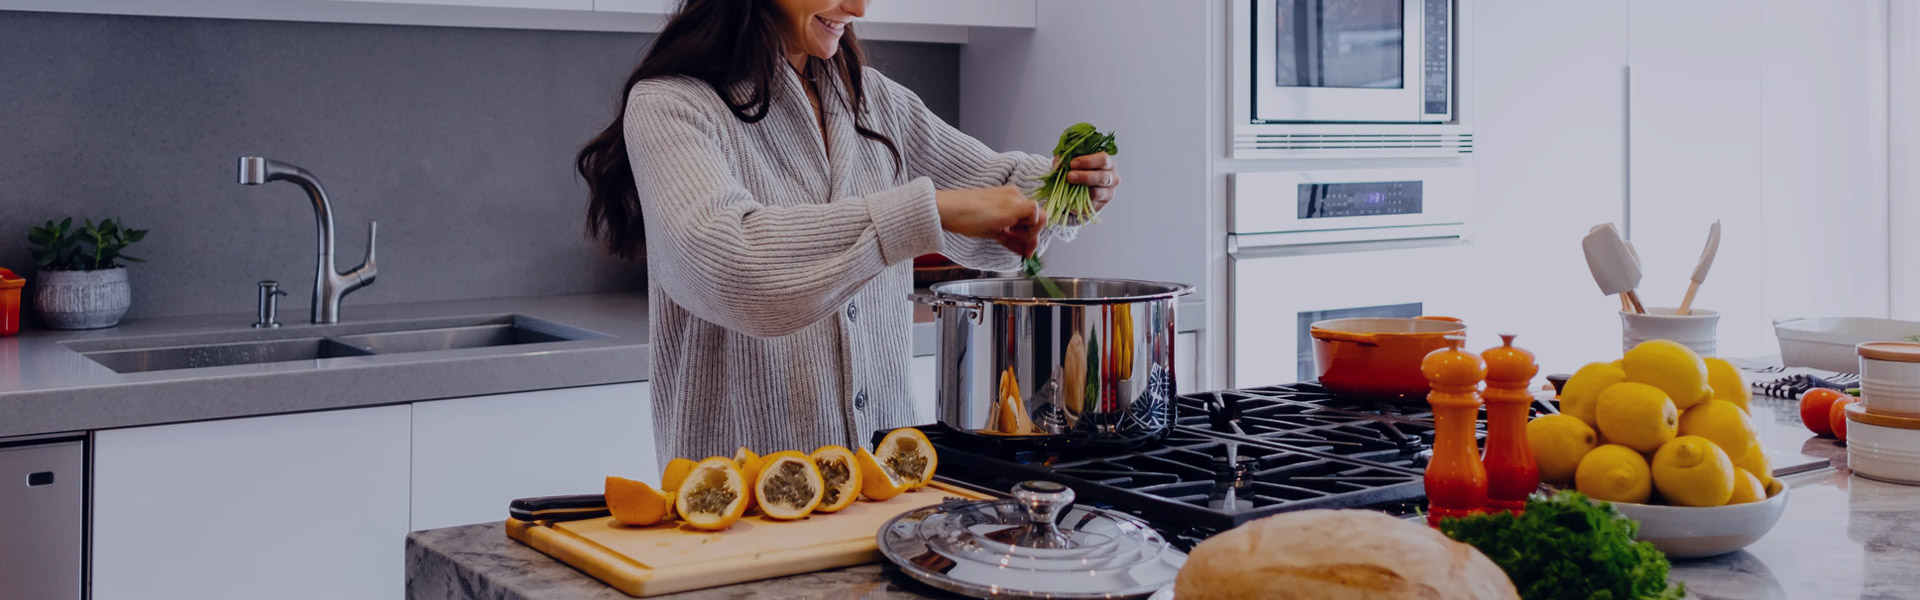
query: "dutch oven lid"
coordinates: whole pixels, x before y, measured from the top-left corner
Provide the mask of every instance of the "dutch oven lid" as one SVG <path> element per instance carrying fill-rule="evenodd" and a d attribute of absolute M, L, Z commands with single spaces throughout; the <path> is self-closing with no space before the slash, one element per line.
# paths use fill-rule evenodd
<path fill-rule="evenodd" d="M 892 519 L 880 529 L 878 543 L 883 554 L 910 576 L 941 589 L 976 597 L 1011 598 L 1131 598 L 1147 596 L 1171 584 L 1187 558 L 1143 522 L 1126 515 L 1095 508 L 1072 506 L 1074 492 L 1062 484 L 1045 481 L 1030 481 L 1014 486 L 1012 500 L 948 503 L 909 511 Z"/>

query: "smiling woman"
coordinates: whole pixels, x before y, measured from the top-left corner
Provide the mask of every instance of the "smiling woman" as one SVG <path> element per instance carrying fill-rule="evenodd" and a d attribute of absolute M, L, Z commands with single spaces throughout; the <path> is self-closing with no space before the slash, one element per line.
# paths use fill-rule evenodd
<path fill-rule="evenodd" d="M 876 429 L 913 425 L 907 382 L 911 318 L 911 258 L 938 252 L 969 268 L 1008 271 L 1069 228 L 1047 228 L 1042 210 L 1025 195 L 1052 166 L 1051 156 L 992 150 L 931 114 L 915 94 L 865 66 L 852 23 L 868 9 L 866 0 L 689 0 L 661 31 L 654 46 L 626 83 L 625 103 L 610 125 L 578 154 L 577 167 L 589 186 L 588 230 L 613 254 L 647 262 L 657 445 L 668 456 L 726 455 L 740 444 L 764 451 L 836 446 L 863 447 Z M 1094 185 L 1105 199 L 1119 180 L 1105 154 L 1074 160 L 1074 179 Z"/>

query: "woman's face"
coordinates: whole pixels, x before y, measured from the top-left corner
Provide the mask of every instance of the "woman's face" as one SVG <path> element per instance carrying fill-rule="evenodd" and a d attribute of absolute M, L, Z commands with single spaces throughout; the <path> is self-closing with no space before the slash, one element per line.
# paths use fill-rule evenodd
<path fill-rule="evenodd" d="M 787 28 L 788 53 L 804 54 L 823 59 L 830 59 L 835 55 L 846 28 L 851 20 L 864 15 L 868 0 L 774 0 L 776 4 L 785 17 Z"/>

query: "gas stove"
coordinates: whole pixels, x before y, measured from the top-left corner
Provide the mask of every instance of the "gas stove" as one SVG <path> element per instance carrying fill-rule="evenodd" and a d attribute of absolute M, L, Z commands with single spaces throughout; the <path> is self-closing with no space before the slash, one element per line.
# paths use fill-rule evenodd
<path fill-rule="evenodd" d="M 1039 479 L 1061 482 L 1074 489 L 1080 500 L 1134 515 L 1149 523 L 1177 545 L 1185 547 L 1247 521 L 1282 512 L 1320 508 L 1366 508 L 1406 517 L 1417 513 L 1424 502 L 1423 474 L 1433 437 L 1433 420 L 1424 403 L 1383 404 L 1338 398 L 1312 383 L 1191 394 L 1178 398 L 1177 422 L 1165 439 L 1140 448 L 1030 449 L 994 443 L 937 427 L 923 429 L 942 457 L 940 477 L 982 491 L 1003 492 L 1022 480 Z M 1536 401 L 1534 411 L 1558 412 L 1544 401 Z"/>

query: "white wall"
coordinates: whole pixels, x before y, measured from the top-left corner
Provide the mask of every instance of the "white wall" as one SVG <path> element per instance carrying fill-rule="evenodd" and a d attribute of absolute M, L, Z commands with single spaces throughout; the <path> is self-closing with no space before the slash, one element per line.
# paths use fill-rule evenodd
<path fill-rule="evenodd" d="M 1099 224 L 1083 229 L 1073 243 L 1053 246 L 1045 257 L 1049 274 L 1118 277 L 1203 285 L 1207 245 L 1209 129 L 1218 125 L 1207 118 L 1209 11 L 1204 4 L 1140 0 L 1045 0 L 1039 3 L 1036 31 L 976 29 L 961 54 L 961 129 L 995 148 L 1050 153 L 1064 127 L 1083 121 L 1118 134 L 1121 189 Z M 1193 299 L 1207 297 L 1204 288 Z"/>
<path fill-rule="evenodd" d="M 1889 49 L 1889 207 L 1891 217 L 1888 221 L 1891 261 L 1891 316 L 1900 319 L 1920 319 L 1920 236 L 1913 232 L 1920 232 L 1920 2 L 1900 1 L 1889 4 Z"/>
<path fill-rule="evenodd" d="M 1592 225 L 1621 220 L 1624 197 L 1624 72 L 1626 9 L 1618 2 L 1482 2 L 1476 6 L 1476 149 L 1473 161 L 1478 180 L 1476 272 L 1460 275 L 1475 280 L 1482 292 L 1479 322 L 1470 322 L 1475 348 L 1498 343 L 1487 336 L 1505 331 L 1520 334 L 1517 344 L 1536 352 L 1544 373 L 1570 372 L 1582 364 L 1619 354 L 1618 300 L 1601 295 L 1587 268 L 1578 241 Z M 1541 27 L 1549 23 L 1579 23 L 1578 27 Z"/>

